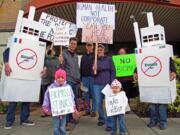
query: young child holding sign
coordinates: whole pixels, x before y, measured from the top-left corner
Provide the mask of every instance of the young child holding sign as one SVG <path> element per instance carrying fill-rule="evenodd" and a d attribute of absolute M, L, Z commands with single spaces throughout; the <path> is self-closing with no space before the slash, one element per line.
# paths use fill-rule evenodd
<path fill-rule="evenodd" d="M 74 95 L 70 85 L 69 86 L 66 82 L 66 73 L 64 70 L 60 69 L 58 69 L 55 73 L 55 80 L 48 88 L 45 93 L 44 100 L 42 107 L 43 107 L 43 112 L 48 115 L 52 114 L 54 133 L 54 135 L 66 135 L 66 114 L 74 112 L 73 113 L 74 120 L 75 118 L 76 120 L 79 116 L 79 114 L 77 110 L 76 109 L 74 99 Z M 50 94 L 55 90 L 54 95 Z M 68 106 L 72 107 L 71 108 L 65 109 Z M 65 106 L 60 108 L 57 107 L 59 106 Z M 67 100 L 62 100 L 65 98 Z M 64 95 L 64 97 L 62 96 L 59 95 Z M 58 108 L 57 111 L 56 108 Z M 55 105 L 56 107 L 53 106 Z M 66 93 L 66 97 L 65 95 Z M 62 111 L 59 111 L 60 110 Z"/>
<path fill-rule="evenodd" d="M 111 84 L 112 94 L 112 96 L 117 96 L 118 94 L 118 97 L 116 97 L 120 100 L 118 102 L 120 103 L 115 107 L 119 109 L 115 109 L 113 112 L 116 110 L 117 114 L 116 114 L 112 116 L 111 115 L 112 119 L 112 126 L 111 135 L 116 135 L 117 127 L 117 119 L 119 124 L 119 129 L 120 135 L 125 135 L 125 114 L 126 106 L 128 105 L 128 101 L 127 97 L 125 93 L 122 89 L 122 86 L 120 82 L 116 79 L 115 78 Z"/>

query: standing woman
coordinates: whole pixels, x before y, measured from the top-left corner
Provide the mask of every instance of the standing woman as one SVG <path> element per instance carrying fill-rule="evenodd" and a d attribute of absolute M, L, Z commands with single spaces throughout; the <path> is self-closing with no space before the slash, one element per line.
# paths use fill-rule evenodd
<path fill-rule="evenodd" d="M 97 58 L 98 56 L 97 63 L 97 67 L 95 64 L 92 69 L 97 71 L 97 73 L 94 77 L 94 93 L 95 97 L 96 105 L 98 112 L 99 116 L 98 121 L 98 126 L 104 126 L 102 125 L 106 124 L 106 131 L 110 131 L 112 126 L 111 125 L 111 120 L 108 116 L 106 119 L 106 116 L 104 112 L 103 103 L 103 98 L 104 98 L 102 93 L 101 92 L 103 88 L 104 88 L 106 84 L 112 84 L 110 83 L 114 80 L 115 76 L 114 66 L 111 58 L 107 56 L 105 56 L 105 49 L 104 45 L 100 44 L 98 45 Z"/>

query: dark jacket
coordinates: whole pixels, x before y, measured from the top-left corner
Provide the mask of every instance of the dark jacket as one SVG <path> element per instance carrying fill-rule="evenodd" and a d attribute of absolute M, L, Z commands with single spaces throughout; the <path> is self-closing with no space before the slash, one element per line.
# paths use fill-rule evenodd
<path fill-rule="evenodd" d="M 9 53 L 10 49 L 8 48 L 7 47 L 3 53 L 3 62 L 5 63 L 9 61 Z"/>
<path fill-rule="evenodd" d="M 70 83 L 68 82 L 74 83 L 76 84 L 80 82 L 80 74 L 78 62 L 78 57 L 76 53 L 73 53 L 68 50 L 64 50 L 62 54 L 64 59 L 64 61 L 61 65 L 61 69 L 62 68 L 66 71 L 67 75 L 67 82 Z"/>
<path fill-rule="evenodd" d="M 176 69 L 174 61 L 170 56 L 170 70 L 169 68 L 170 72 L 175 72 L 176 74 Z"/>
<path fill-rule="evenodd" d="M 107 56 L 103 56 L 103 57 L 98 58 L 97 63 L 97 75 L 95 75 L 94 80 L 94 84 L 102 85 L 111 84 L 111 83 L 115 78 L 115 72 L 114 65 L 111 58 Z"/>
<path fill-rule="evenodd" d="M 94 59 L 94 54 L 92 53 L 88 54 L 86 54 L 82 56 L 81 60 L 80 69 L 81 77 L 93 76 L 92 75 L 92 70 Z"/>
<path fill-rule="evenodd" d="M 59 66 L 59 61 L 57 56 L 51 57 L 47 56 L 45 59 L 44 65 L 47 69 L 47 71 L 46 75 L 42 77 L 42 84 L 45 85 L 52 83 L 53 83 L 55 78 L 54 78 L 56 70 L 58 70 Z"/>

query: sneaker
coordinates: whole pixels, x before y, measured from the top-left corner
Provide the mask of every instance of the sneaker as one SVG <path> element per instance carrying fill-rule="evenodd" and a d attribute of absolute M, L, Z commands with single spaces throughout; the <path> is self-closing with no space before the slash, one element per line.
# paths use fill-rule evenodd
<path fill-rule="evenodd" d="M 96 117 L 96 112 L 92 112 L 91 115 L 91 117 Z"/>
<path fill-rule="evenodd" d="M 150 122 L 147 126 L 150 128 L 157 126 L 156 125 L 156 123 L 154 123 Z"/>
<path fill-rule="evenodd" d="M 111 127 L 107 127 L 106 126 L 105 131 L 109 131 L 107 132 L 111 131 Z"/>
<path fill-rule="evenodd" d="M 120 135 L 124 135 L 127 134 L 123 132 L 121 133 L 120 134 Z"/>
<path fill-rule="evenodd" d="M 104 124 L 104 122 L 98 122 L 97 125 L 99 126 L 103 126 Z"/>
<path fill-rule="evenodd" d="M 109 135 L 115 135 L 117 134 L 113 132 Z"/>
<path fill-rule="evenodd" d="M 12 128 L 12 124 L 8 123 L 7 122 L 4 128 L 5 129 L 11 129 Z"/>
<path fill-rule="evenodd" d="M 34 122 L 29 120 L 26 120 L 22 122 L 21 121 L 20 125 L 30 126 L 34 126 L 36 124 Z"/>
<path fill-rule="evenodd" d="M 165 124 L 160 124 L 159 127 L 160 130 L 165 130 L 167 127 L 167 125 Z"/>

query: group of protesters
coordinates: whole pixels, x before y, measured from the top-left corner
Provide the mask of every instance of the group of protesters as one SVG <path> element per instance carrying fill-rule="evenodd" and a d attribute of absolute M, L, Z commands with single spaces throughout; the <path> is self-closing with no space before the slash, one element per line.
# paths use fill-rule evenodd
<path fill-rule="evenodd" d="M 70 86 L 72 89 L 72 98 L 74 99 L 75 113 L 71 114 L 67 114 L 66 117 L 59 117 L 53 118 L 54 135 L 60 134 L 64 135 L 66 134 L 66 130 L 70 130 L 70 123 L 78 124 L 78 121 L 79 113 L 76 108 L 77 104 L 77 100 L 79 95 L 79 90 L 81 83 L 89 90 L 84 93 L 86 107 L 83 116 L 97 117 L 96 116 L 98 112 L 98 120 L 97 125 L 101 126 L 105 125 L 105 131 L 111 131 L 111 135 L 115 135 L 117 130 L 116 125 L 116 118 L 119 122 L 120 135 L 125 135 L 125 126 L 124 113 L 118 117 L 107 117 L 107 116 L 104 110 L 103 103 L 104 96 L 101 92 L 104 87 L 109 83 L 116 94 L 116 91 L 120 92 L 123 88 L 126 94 L 124 95 L 125 99 L 127 94 L 127 102 L 130 97 L 131 92 L 133 77 L 115 78 L 115 68 L 111 57 L 105 54 L 105 46 L 102 44 L 98 44 L 97 49 L 97 64 L 95 61 L 94 47 L 93 43 L 86 43 L 86 54 L 82 56 L 80 66 L 80 68 L 78 62 L 78 56 L 76 52 L 78 42 L 77 38 L 70 38 L 69 46 L 68 49 L 64 50 L 61 55 L 57 56 L 55 54 L 55 50 L 52 46 L 47 48 L 45 62 L 43 71 L 41 72 L 42 76 L 41 92 L 40 97 L 40 102 L 42 105 L 44 114 L 41 116 L 46 116 L 50 115 L 49 108 L 47 108 L 50 103 L 47 103 L 48 97 L 48 89 L 54 87 L 60 87 L 66 85 Z M 22 102 L 21 107 L 20 120 L 20 124 L 33 126 L 35 123 L 29 120 L 30 107 L 28 102 Z M 7 112 L 5 129 L 11 129 L 15 118 L 15 110 L 18 102 L 10 102 Z M 9 49 L 6 49 L 3 55 L 4 59 L 5 67 L 5 72 L 8 77 L 12 71 L 8 62 L 9 54 Z M 117 53 L 121 55 L 126 54 L 126 50 L 122 47 Z M 92 97 L 92 101 L 90 100 Z"/>

